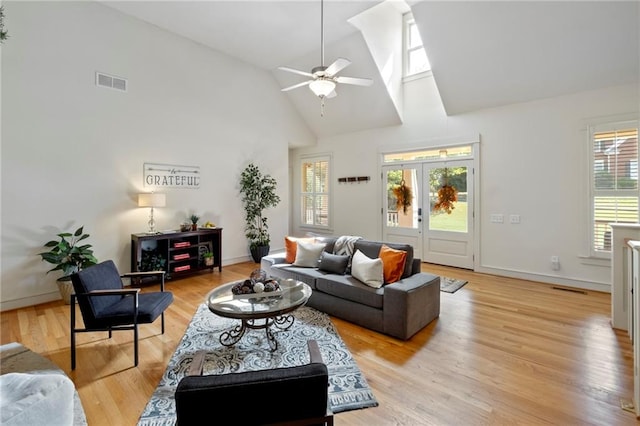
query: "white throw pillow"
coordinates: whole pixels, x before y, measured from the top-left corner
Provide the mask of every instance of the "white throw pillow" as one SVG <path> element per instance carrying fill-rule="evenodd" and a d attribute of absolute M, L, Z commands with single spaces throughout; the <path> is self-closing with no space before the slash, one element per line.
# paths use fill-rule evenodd
<path fill-rule="evenodd" d="M 378 288 L 382 287 L 384 280 L 382 258 L 371 259 L 359 250 L 356 250 L 355 254 L 353 255 L 351 267 L 351 275 L 365 284 L 374 288 Z"/>
<path fill-rule="evenodd" d="M 293 264 L 294 266 L 309 267 L 317 267 L 321 254 L 327 244 L 321 243 L 309 242 L 297 241 L 297 248 L 295 260 Z"/>

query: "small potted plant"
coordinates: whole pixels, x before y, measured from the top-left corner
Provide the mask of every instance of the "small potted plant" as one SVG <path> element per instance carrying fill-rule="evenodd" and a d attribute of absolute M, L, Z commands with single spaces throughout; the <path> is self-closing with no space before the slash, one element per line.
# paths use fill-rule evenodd
<path fill-rule="evenodd" d="M 191 228 L 192 231 L 196 231 L 198 227 L 198 225 L 197 224 L 200 219 L 200 217 L 195 214 L 192 214 L 189 218 L 191 222 L 192 223 Z"/>
<path fill-rule="evenodd" d="M 70 298 L 73 288 L 70 280 L 72 274 L 93 265 L 98 263 L 90 244 L 79 245 L 78 243 L 88 238 L 91 235 L 83 233 L 83 225 L 73 233 L 60 233 L 56 235 L 61 239 L 59 241 L 53 240 L 46 243 L 44 247 L 50 248 L 50 251 L 39 253 L 43 260 L 56 266 L 46 272 L 62 271 L 62 277 L 57 278 L 57 283 L 63 300 L 68 304 L 70 303 Z"/>
<path fill-rule="evenodd" d="M 204 253 L 203 254 L 203 258 L 205 266 L 213 266 L 214 261 L 213 256 L 213 252 L 209 251 L 208 251 Z"/>

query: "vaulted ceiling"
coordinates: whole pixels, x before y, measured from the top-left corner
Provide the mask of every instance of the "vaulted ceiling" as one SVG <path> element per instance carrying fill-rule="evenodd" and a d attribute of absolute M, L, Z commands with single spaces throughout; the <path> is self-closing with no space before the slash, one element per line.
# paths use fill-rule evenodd
<path fill-rule="evenodd" d="M 399 11 L 411 9 L 418 25 L 432 66 L 433 75 L 447 114 L 458 114 L 474 110 L 623 84 L 638 83 L 640 78 L 640 3 L 633 1 L 540 2 L 536 1 L 408 1 L 388 0 L 396 3 Z M 284 88 L 306 78 L 278 70 L 280 65 L 309 71 L 320 63 L 320 0 L 178 1 L 102 1 L 106 5 L 273 73 L 275 80 Z M 340 56 L 353 61 L 340 75 L 374 78 L 372 87 L 338 86 L 338 97 L 327 100 L 325 117 L 320 117 L 320 101 L 306 87 L 286 93 L 312 131 L 319 137 L 399 124 L 402 116 L 389 93 L 371 51 L 370 41 L 348 21 L 382 2 L 377 0 L 324 0 L 325 66 Z"/>

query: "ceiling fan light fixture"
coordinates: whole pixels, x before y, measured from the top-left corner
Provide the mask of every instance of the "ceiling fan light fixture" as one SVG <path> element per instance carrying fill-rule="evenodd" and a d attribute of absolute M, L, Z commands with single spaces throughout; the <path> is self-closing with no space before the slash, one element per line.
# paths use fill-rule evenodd
<path fill-rule="evenodd" d="M 318 79 L 313 81 L 309 85 L 309 87 L 313 93 L 317 96 L 322 98 L 325 97 L 335 90 L 336 84 L 334 81 L 325 79 Z"/>

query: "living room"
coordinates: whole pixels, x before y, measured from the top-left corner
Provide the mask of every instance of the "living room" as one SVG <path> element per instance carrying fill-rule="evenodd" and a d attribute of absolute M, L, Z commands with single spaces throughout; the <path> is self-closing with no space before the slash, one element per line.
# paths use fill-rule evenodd
<path fill-rule="evenodd" d="M 300 160 L 317 154 L 332 156 L 331 229 L 310 230 L 335 235 L 357 235 L 372 239 L 382 238 L 381 153 L 474 143 L 479 146 L 479 185 L 475 190 L 477 202 L 474 271 L 608 293 L 612 276 L 608 260 L 591 258 L 589 239 L 589 126 L 638 118 L 638 5 L 633 2 L 619 3 L 610 25 L 629 37 L 624 45 L 600 46 L 597 52 L 590 51 L 593 39 L 567 50 L 566 62 L 600 55 L 611 63 L 616 52 L 636 67 L 601 76 L 601 83 L 586 88 L 577 74 L 574 86 L 550 95 L 537 80 L 503 75 L 516 99 L 522 85 L 547 95 L 448 114 L 439 93 L 449 88 L 432 76 L 405 82 L 396 93 L 373 105 L 368 97 L 353 104 L 363 91 L 386 92 L 381 71 L 364 75 L 356 60 L 366 43 L 360 34 L 326 45 L 328 62 L 341 55 L 354 60 L 347 75 L 373 77 L 372 88 L 345 88 L 336 99 L 326 99 L 324 117 L 320 116 L 320 101 L 307 91 L 283 95 L 284 79 L 275 69 L 265 70 L 138 19 L 100 2 L 4 2 L 8 38 L 2 45 L 2 200 L 1 311 L 59 300 L 55 279 L 37 253 L 57 234 L 84 226 L 99 260 L 112 259 L 123 272 L 130 268 L 131 234 L 146 231 L 149 210 L 137 207 L 136 194 L 149 191 L 143 181 L 143 163 L 198 166 L 202 174 L 198 189 L 166 189 L 166 206 L 154 210 L 158 230 L 176 229 L 192 212 L 224 229 L 223 264 L 227 266 L 249 261 L 238 183 L 241 170 L 252 160 L 277 180 L 281 203 L 268 212 L 273 251 L 283 250 L 285 235 L 303 235 L 311 229 L 301 225 L 298 189 Z M 95 85 L 96 71 L 127 78 L 129 88 L 125 93 Z M 375 118 L 376 126 L 355 129 L 344 123 L 350 117 L 378 113 L 378 107 L 395 113 Z M 483 45 L 469 36 L 467 72 L 478 71 L 470 85 L 485 85 L 472 54 Z M 558 80 L 567 81 L 557 57 L 550 57 L 547 63 L 535 63 L 539 74 L 558 74 Z M 284 64 L 309 69 L 318 59 L 317 50 Z M 490 222 L 492 214 L 520 215 L 520 224 Z M 411 4 L 418 21 L 430 9 L 426 1 Z M 338 184 L 338 177 L 370 176 L 370 182 Z M 587 18 L 610 16 L 597 11 L 605 2 L 593 2 Z M 561 267 L 555 271 L 548 259 L 558 255 Z M 522 18 L 518 25 L 528 30 L 534 23 Z M 308 108 L 298 111 L 299 101 Z"/>

